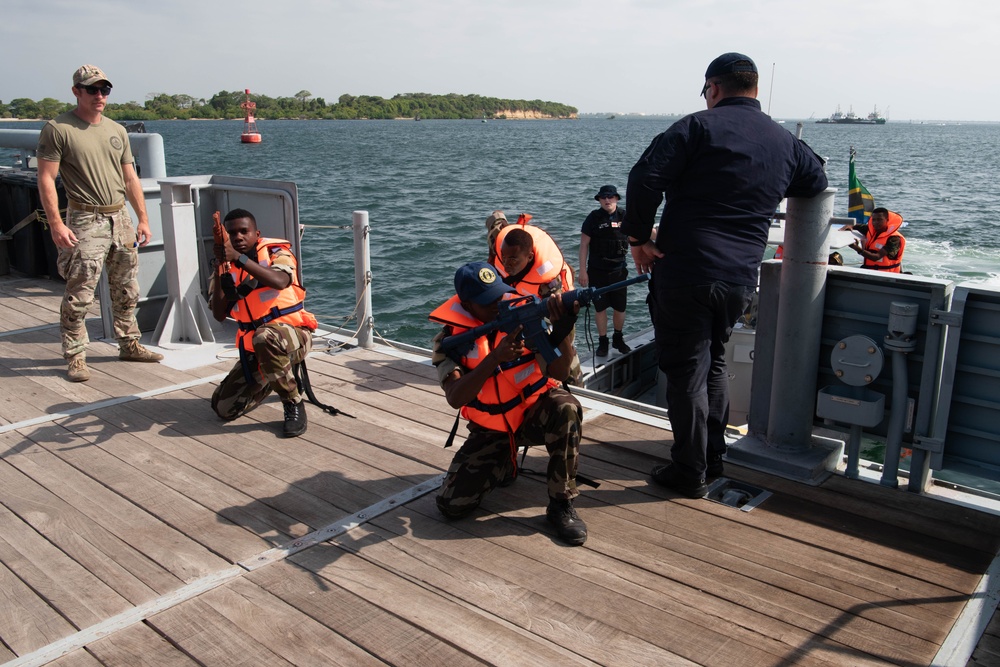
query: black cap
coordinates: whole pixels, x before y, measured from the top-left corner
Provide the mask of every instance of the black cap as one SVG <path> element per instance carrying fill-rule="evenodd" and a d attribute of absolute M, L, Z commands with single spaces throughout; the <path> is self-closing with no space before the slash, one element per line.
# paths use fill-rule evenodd
<path fill-rule="evenodd" d="M 594 197 L 595 200 L 599 201 L 602 196 L 613 196 L 620 200 L 621 198 L 615 186 L 613 185 L 605 185 L 600 188 L 598 193 Z"/>
<path fill-rule="evenodd" d="M 710 78 L 732 73 L 743 72 L 747 72 L 758 73 L 757 68 L 753 60 L 746 55 L 734 52 L 730 52 L 721 55 L 712 61 L 707 68 L 705 75 L 706 80 Z"/>

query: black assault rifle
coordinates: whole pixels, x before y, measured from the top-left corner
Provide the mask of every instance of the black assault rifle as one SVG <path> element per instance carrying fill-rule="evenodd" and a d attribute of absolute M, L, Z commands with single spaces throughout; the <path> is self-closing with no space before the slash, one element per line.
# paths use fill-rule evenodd
<path fill-rule="evenodd" d="M 478 338 L 498 330 L 508 333 L 513 331 L 519 326 L 523 326 L 522 334 L 528 347 L 541 354 L 546 363 L 550 363 L 561 356 L 559 350 L 549 341 L 549 332 L 544 322 L 548 315 L 548 298 L 542 299 L 532 295 L 501 301 L 499 305 L 499 314 L 496 319 L 462 333 L 444 338 L 441 344 L 441 349 L 445 354 L 454 353 L 463 354 L 469 350 Z M 569 291 L 559 295 L 567 312 L 572 312 L 573 304 L 578 303 L 585 308 L 597 297 L 649 279 L 649 274 L 641 274 L 634 278 L 622 281 L 600 288 L 585 288 Z"/>

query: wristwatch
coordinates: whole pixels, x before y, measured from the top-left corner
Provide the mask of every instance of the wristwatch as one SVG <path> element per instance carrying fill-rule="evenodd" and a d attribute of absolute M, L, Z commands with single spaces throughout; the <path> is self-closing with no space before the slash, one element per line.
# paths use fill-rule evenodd
<path fill-rule="evenodd" d="M 249 260 L 249 257 L 245 254 L 241 254 L 234 262 L 236 266 L 242 269 Z"/>
<path fill-rule="evenodd" d="M 631 237 L 628 241 L 629 246 L 633 247 L 645 245 L 646 241 L 644 241 L 632 240 Z"/>

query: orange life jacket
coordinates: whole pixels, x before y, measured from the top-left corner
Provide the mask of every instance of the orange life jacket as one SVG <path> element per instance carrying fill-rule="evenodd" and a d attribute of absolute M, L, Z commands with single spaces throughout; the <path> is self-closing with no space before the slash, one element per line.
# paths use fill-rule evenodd
<path fill-rule="evenodd" d="M 293 271 L 291 285 L 281 290 L 260 286 L 255 288 L 233 305 L 230 314 L 238 322 L 239 328 L 236 337 L 236 346 L 243 352 L 253 352 L 252 338 L 257 328 L 270 322 L 282 322 L 294 326 L 315 330 L 318 324 L 314 316 L 304 309 L 305 290 L 298 281 L 297 273 Z M 260 238 L 256 246 L 257 262 L 266 267 L 270 265 L 271 254 L 283 249 L 291 253 L 291 247 L 288 241 L 280 239 Z M 232 264 L 232 272 L 236 285 L 242 285 L 244 281 L 253 279 L 247 272 Z"/>
<path fill-rule="evenodd" d="M 532 351 L 526 349 L 524 355 L 517 359 L 500 365 L 494 371 L 492 377 L 485 382 L 474 400 L 461 408 L 461 415 L 468 420 L 486 429 L 513 434 L 522 424 L 526 412 L 546 391 L 561 384 L 544 374 Z M 483 324 L 463 309 L 457 294 L 430 313 L 431 320 L 451 327 L 453 336 Z M 462 351 L 456 361 L 469 370 L 475 369 L 490 353 L 506 334 L 500 330 L 476 339 L 469 350 Z"/>
<path fill-rule="evenodd" d="M 495 240 L 496 266 L 498 273 L 505 278 L 509 276 L 503 266 L 501 247 L 506 236 L 512 229 L 522 229 L 530 234 L 533 240 L 534 261 L 525 277 L 512 286 L 523 295 L 532 295 L 544 298 L 539 292 L 540 288 L 548 285 L 558 278 L 564 291 L 569 291 L 573 289 L 572 269 L 566 263 L 560 250 L 553 239 L 544 231 L 538 227 L 526 224 L 532 216 L 521 213 L 516 224 L 509 224 L 500 231 Z"/>
<path fill-rule="evenodd" d="M 895 259 L 884 256 L 877 260 L 872 260 L 865 257 L 863 263 L 862 268 L 898 273 L 901 273 L 901 264 L 906 242 L 905 237 L 898 231 L 904 221 L 897 212 L 889 211 L 887 229 L 881 233 L 876 232 L 873 224 L 869 222 L 866 237 L 864 243 L 864 249 L 873 252 L 878 252 L 884 247 L 890 237 L 897 236 L 900 240 L 900 251 Z"/>

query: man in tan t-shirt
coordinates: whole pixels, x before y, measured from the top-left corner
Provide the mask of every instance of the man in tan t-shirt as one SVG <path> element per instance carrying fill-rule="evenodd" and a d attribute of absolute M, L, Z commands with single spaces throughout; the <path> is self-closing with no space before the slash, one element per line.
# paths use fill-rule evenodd
<path fill-rule="evenodd" d="M 122 126 L 102 116 L 112 85 L 102 70 L 94 65 L 84 65 L 73 74 L 73 91 L 78 107 L 46 123 L 41 132 L 37 149 L 39 193 L 53 240 L 58 250 L 57 268 L 67 284 L 61 307 L 60 323 L 63 354 L 68 363 L 68 379 L 76 383 L 90 379 L 85 355 L 89 339 L 84 322 L 102 271 L 106 266 L 109 278 L 115 336 L 119 345 L 119 360 L 142 362 L 159 362 L 163 356 L 143 347 L 138 341 L 140 335 L 134 312 L 139 297 L 138 274 L 138 247 L 147 245 L 151 238 L 142 187 L 136 172 L 127 134 Z M 56 175 L 61 176 L 68 202 L 64 220 L 58 205 Z M 139 218 L 135 228 L 125 203 L 126 197 Z"/>

